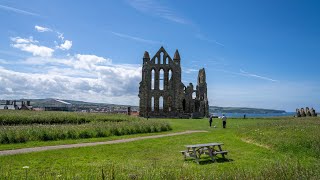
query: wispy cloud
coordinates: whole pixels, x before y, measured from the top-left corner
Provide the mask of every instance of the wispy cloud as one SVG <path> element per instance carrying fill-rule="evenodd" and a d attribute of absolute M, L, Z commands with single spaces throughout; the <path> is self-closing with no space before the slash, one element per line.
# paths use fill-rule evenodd
<path fill-rule="evenodd" d="M 255 74 L 250 73 L 242 70 L 241 68 L 240 70 L 241 74 L 245 76 L 257 78 L 270 81 L 274 82 L 278 82 L 278 80 L 276 80 L 266 77 Z"/>
<path fill-rule="evenodd" d="M 128 39 L 137 41 L 145 43 L 154 44 L 161 44 L 161 42 L 151 40 L 145 39 L 138 37 L 133 36 L 125 34 L 114 32 L 111 31 L 111 33 L 119 37 Z"/>
<path fill-rule="evenodd" d="M 39 16 L 41 15 L 31 12 L 30 12 L 23 10 L 8 6 L 2 5 L 0 5 L 0 9 L 1 9 L 17 13 L 27 15 L 35 16 Z"/>
<path fill-rule="evenodd" d="M 206 37 L 202 34 L 199 33 L 194 36 L 199 39 L 200 40 L 201 40 L 211 43 L 216 44 L 220 46 L 225 47 L 225 45 L 215 40 L 210 39 Z"/>
<path fill-rule="evenodd" d="M 200 71 L 197 69 L 184 67 L 182 69 L 183 72 L 188 74 Z"/>
<path fill-rule="evenodd" d="M 53 31 L 49 28 L 40 26 L 36 25 L 35 28 L 38 32 L 44 32 Z"/>
<path fill-rule="evenodd" d="M 251 77 L 264 80 L 274 82 L 278 82 L 278 80 L 277 80 L 263 76 L 255 74 L 249 73 L 240 69 L 240 72 L 236 72 L 220 69 L 216 69 L 214 70 L 230 74 L 243 76 L 247 77 Z"/>
<path fill-rule="evenodd" d="M 13 56 L 17 57 L 24 58 L 25 56 L 21 54 L 19 54 L 15 52 L 8 51 L 0 50 L 0 54 L 8 55 L 9 56 Z"/>
<path fill-rule="evenodd" d="M 3 59 L 0 59 L 0 64 L 9 64 L 9 62 Z"/>
<path fill-rule="evenodd" d="M 134 8 L 139 11 L 143 13 L 150 14 L 154 16 L 158 16 L 159 17 L 176 23 L 183 24 L 192 24 L 191 21 L 187 20 L 187 19 L 180 16 L 173 10 L 159 3 L 161 1 L 149 0 L 127 0 L 127 3 Z"/>

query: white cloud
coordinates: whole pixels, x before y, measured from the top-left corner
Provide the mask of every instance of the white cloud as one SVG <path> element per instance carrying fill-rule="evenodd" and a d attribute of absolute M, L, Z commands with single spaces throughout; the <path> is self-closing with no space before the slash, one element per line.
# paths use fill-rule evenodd
<path fill-rule="evenodd" d="M 12 42 L 13 41 L 15 43 L 20 43 L 18 44 L 23 43 L 38 43 L 38 41 L 34 40 L 32 36 L 31 36 L 28 38 L 14 37 L 10 38 Z"/>
<path fill-rule="evenodd" d="M 73 68 L 79 69 L 92 70 L 96 70 L 97 66 L 102 65 L 110 65 L 112 61 L 111 59 L 105 59 L 105 58 L 94 55 L 89 55 L 77 54 L 73 60 L 72 65 L 75 67 Z"/>
<path fill-rule="evenodd" d="M 50 48 L 44 46 L 40 46 L 32 44 L 12 44 L 12 46 L 26 52 L 30 52 L 31 53 L 35 56 L 47 57 L 51 57 L 53 52 L 54 52 L 54 50 Z"/>
<path fill-rule="evenodd" d="M 21 60 L 15 61 L 15 65 L 19 66 L 21 70 L 12 70 L 12 66 L 0 67 L 0 99 L 35 98 L 46 98 L 51 97 L 55 98 L 112 103 L 138 105 L 138 88 L 141 77 L 141 66 L 133 64 L 113 64 L 111 59 L 91 54 L 82 54 L 68 55 L 58 58 L 53 56 L 54 49 L 39 45 L 40 43 L 31 37 L 27 38 L 13 37 L 11 46 L 26 52 L 31 52 L 33 56 Z M 56 48 L 67 50 L 72 47 L 72 41 L 64 40 L 63 34 L 58 32 L 58 37 L 63 43 Z M 9 62 L 3 58 L 0 62 L 2 64 Z"/>
<path fill-rule="evenodd" d="M 15 38 L 11 38 L 11 39 L 13 42 L 14 43 L 10 45 L 13 47 L 19 49 L 22 51 L 28 52 L 33 54 L 33 56 L 50 57 L 51 57 L 54 51 L 53 49 L 49 48 L 50 47 L 36 45 L 37 42 L 38 44 L 38 41 L 32 39 L 34 38 L 30 37 L 27 39 L 22 38 L 18 37 L 13 37 Z"/>
<path fill-rule="evenodd" d="M 62 50 L 69 50 L 72 46 L 72 41 L 66 40 L 64 40 L 66 41 L 58 46 L 55 47 Z"/>
<path fill-rule="evenodd" d="M 38 32 L 44 32 L 53 31 L 49 28 L 45 27 L 43 27 L 36 25 L 35 28 Z"/>
<path fill-rule="evenodd" d="M 41 57 L 36 57 L 28 58 L 22 62 L 29 70 L 31 69 L 33 73 L 19 72 L 3 68 L 0 67 L 0 75 L 1 73 L 0 83 L 2 87 L 11 88 L 12 92 L 9 93 L 7 89 L 0 89 L 0 98 L 4 99 L 9 98 L 45 98 L 49 97 L 89 101 L 112 103 L 138 105 L 138 88 L 141 77 L 141 66 L 133 64 L 112 64 L 112 60 L 94 55 L 76 54 L 76 55 L 63 58 Z"/>

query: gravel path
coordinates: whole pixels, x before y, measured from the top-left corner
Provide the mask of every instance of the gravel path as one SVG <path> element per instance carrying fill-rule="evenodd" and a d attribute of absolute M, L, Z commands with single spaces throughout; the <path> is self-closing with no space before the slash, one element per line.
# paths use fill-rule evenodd
<path fill-rule="evenodd" d="M 196 131 L 191 131 L 179 132 L 175 133 L 165 134 L 151 136 L 135 137 L 137 138 L 122 139 L 109 141 L 101 142 L 83 143 L 77 144 L 57 145 L 53 146 L 35 147 L 31 148 L 27 148 L 12 150 L 6 150 L 0 151 L 0 156 L 10 155 L 27 153 L 34 152 L 44 151 L 48 150 L 63 149 L 72 148 L 83 147 L 100 145 L 109 144 L 113 144 L 129 142 L 141 140 L 146 139 L 151 139 L 164 137 L 180 135 L 187 134 L 203 132 L 208 132 L 200 130 L 198 131 L 194 130 Z"/>

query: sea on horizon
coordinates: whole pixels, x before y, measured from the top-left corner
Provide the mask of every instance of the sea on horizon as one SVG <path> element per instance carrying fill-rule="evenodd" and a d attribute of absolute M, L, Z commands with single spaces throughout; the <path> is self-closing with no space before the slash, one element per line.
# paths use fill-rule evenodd
<path fill-rule="evenodd" d="M 211 113 L 211 115 L 216 116 L 222 116 L 222 114 L 224 114 L 228 117 L 233 118 L 243 118 L 245 114 L 246 116 L 246 118 L 255 118 L 272 117 L 278 117 L 282 116 L 280 117 L 286 116 L 293 117 L 295 114 L 295 112 L 276 113 L 222 113 L 218 112 L 220 113 Z"/>

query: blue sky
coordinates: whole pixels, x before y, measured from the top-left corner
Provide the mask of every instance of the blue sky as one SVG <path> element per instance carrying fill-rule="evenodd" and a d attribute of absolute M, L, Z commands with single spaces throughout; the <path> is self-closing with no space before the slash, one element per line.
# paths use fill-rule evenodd
<path fill-rule="evenodd" d="M 183 74 L 183 82 L 196 84 L 197 70 L 205 66 L 208 83 L 208 96 L 210 105 L 270 108 L 293 111 L 298 107 L 308 106 L 320 110 L 320 61 L 320 3 L 316 1 L 216 1 L 126 0 L 92 1 L 43 1 L 37 0 L 19 1 L 0 0 L 0 99 L 35 98 L 44 98 L 48 97 L 110 103 L 138 105 L 138 87 L 141 77 L 141 68 L 143 52 L 148 51 L 152 57 L 162 45 L 172 57 L 176 48 L 180 52 Z"/>

